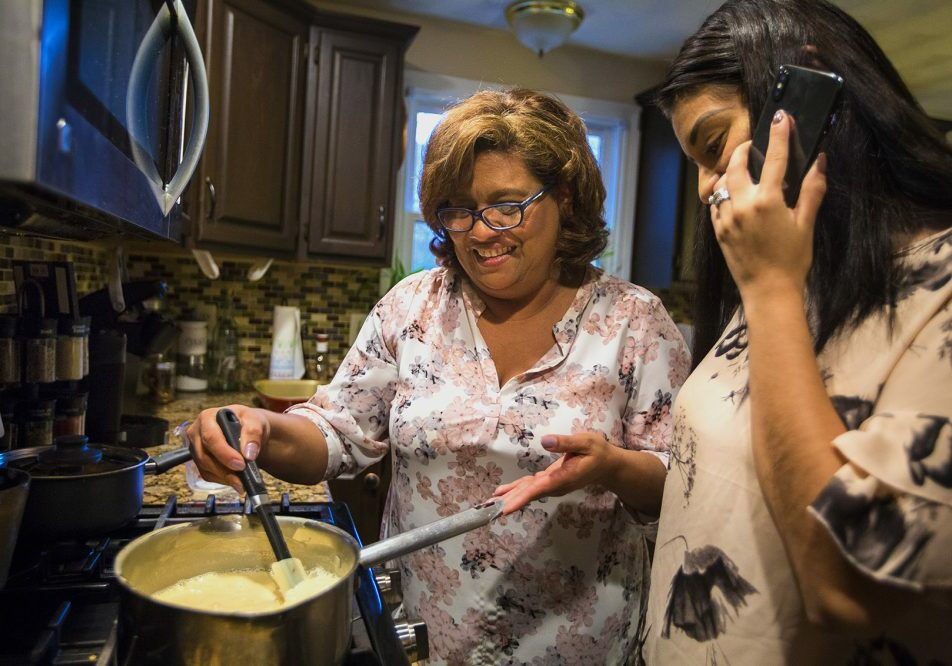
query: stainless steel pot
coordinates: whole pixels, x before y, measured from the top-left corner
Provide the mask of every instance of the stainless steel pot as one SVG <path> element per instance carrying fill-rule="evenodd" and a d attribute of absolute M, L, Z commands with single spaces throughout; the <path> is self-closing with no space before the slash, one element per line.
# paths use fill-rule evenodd
<path fill-rule="evenodd" d="M 141 449 L 90 444 L 86 435 L 59 437 L 53 446 L 17 449 L 0 453 L 0 468 L 8 467 L 27 471 L 33 479 L 22 521 L 22 534 L 31 539 L 42 541 L 97 536 L 121 527 L 135 519 L 142 506 L 144 474 L 159 474 L 191 459 L 190 449 L 185 447 L 153 457 Z"/>
<path fill-rule="evenodd" d="M 137 663 L 172 665 L 284 664 L 330 665 L 342 663 L 350 642 L 356 567 L 376 565 L 489 523 L 501 513 L 502 500 L 496 500 L 361 549 L 353 537 L 331 525 L 297 517 L 277 516 L 291 553 L 308 568 L 320 566 L 340 577 L 335 585 L 288 608 L 278 611 L 230 613 L 195 610 L 156 600 L 153 594 L 181 580 L 215 571 L 226 571 L 252 567 L 269 568 L 275 557 L 256 517 L 229 515 L 161 528 L 130 542 L 118 554 L 114 567 L 121 586 L 119 648 Z"/>

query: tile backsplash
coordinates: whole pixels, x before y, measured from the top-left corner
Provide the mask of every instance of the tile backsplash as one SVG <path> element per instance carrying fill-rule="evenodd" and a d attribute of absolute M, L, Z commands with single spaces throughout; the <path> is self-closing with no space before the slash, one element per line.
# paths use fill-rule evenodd
<path fill-rule="evenodd" d="M 246 257 L 217 257 L 222 272 L 218 280 L 210 280 L 204 277 L 190 253 L 176 246 L 138 242 L 125 247 L 127 269 L 130 279 L 162 279 L 168 284 L 166 311 L 176 319 L 192 309 L 201 311 L 218 306 L 227 293 L 233 299 L 233 310 L 240 334 L 240 361 L 245 381 L 267 376 L 271 347 L 272 308 L 278 303 L 300 307 L 305 335 L 305 354 L 313 353 L 313 333 L 319 330 L 330 335 L 332 361 L 342 359 L 348 347 L 352 314 L 365 315 L 379 298 L 379 269 L 375 268 L 311 262 L 276 261 L 260 281 L 251 283 L 245 278 L 251 260 Z M 0 313 L 17 312 L 11 265 L 13 259 L 45 261 L 73 261 L 79 294 L 83 295 L 105 286 L 108 266 L 114 260 L 115 246 L 110 243 L 56 241 L 38 238 L 0 235 Z M 676 322 L 690 322 L 691 283 L 677 283 L 669 289 L 655 290 Z"/>
<path fill-rule="evenodd" d="M 339 361 L 348 348 L 351 313 L 366 314 L 379 298 L 379 268 L 312 262 L 275 261 L 264 277 L 255 283 L 245 278 L 251 261 L 248 257 L 216 256 L 221 272 L 219 279 L 211 280 L 204 277 L 190 253 L 175 246 L 136 242 L 124 247 L 129 279 L 160 279 L 167 283 L 166 312 L 176 318 L 192 310 L 206 312 L 220 305 L 225 297 L 232 298 L 233 312 L 240 333 L 239 352 L 243 379 L 247 381 L 267 376 L 271 347 L 271 327 L 274 304 L 300 307 L 305 337 L 305 354 L 313 353 L 313 333 L 319 330 L 330 335 L 332 361 Z M 17 308 L 12 273 L 12 260 L 73 261 L 80 296 L 105 286 L 109 263 L 114 261 L 115 247 L 112 243 L 59 241 L 30 237 L 0 236 L 0 313 L 15 313 Z"/>
<path fill-rule="evenodd" d="M 78 291 L 80 295 L 96 290 L 105 285 L 105 266 L 111 251 L 108 247 L 91 243 L 60 241 L 55 241 L 29 236 L 13 236 L 0 234 L 0 313 L 15 313 L 17 308 L 12 265 L 12 260 L 53 261 L 72 261 L 75 271 Z"/>

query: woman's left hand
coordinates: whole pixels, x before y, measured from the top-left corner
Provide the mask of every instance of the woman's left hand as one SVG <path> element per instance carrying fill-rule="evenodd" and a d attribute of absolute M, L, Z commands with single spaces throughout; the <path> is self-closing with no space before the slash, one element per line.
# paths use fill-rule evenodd
<path fill-rule="evenodd" d="M 531 501 L 544 496 L 560 496 L 594 483 L 603 482 L 617 467 L 614 454 L 617 450 L 602 433 L 589 432 L 572 435 L 544 435 L 540 443 L 547 451 L 565 454 L 547 468 L 533 475 L 523 477 L 513 482 L 499 486 L 494 492 L 493 497 L 505 496 L 503 514 L 509 514 L 521 508 Z"/>
<path fill-rule="evenodd" d="M 778 112 L 771 129 L 769 142 L 760 182 L 754 185 L 747 168 L 750 142 L 746 142 L 737 147 L 732 155 L 727 170 L 716 187 L 728 189 L 731 198 L 717 205 L 711 205 L 711 216 L 715 234 L 742 297 L 747 298 L 775 293 L 776 289 L 791 288 L 802 294 L 812 261 L 814 223 L 826 190 L 826 154 L 820 155 L 804 178 L 796 207 L 792 210 L 786 206 L 782 186 L 786 169 L 792 118 L 786 113 Z"/>

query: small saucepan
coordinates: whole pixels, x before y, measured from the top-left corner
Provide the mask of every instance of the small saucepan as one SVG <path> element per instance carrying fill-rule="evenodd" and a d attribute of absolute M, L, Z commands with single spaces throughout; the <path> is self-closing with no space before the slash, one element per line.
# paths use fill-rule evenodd
<path fill-rule="evenodd" d="M 269 569 L 275 557 L 259 520 L 255 516 L 227 515 L 164 527 L 137 538 L 122 549 L 115 560 L 115 570 L 121 587 L 119 645 L 135 663 L 171 665 L 199 664 L 334 665 L 342 663 L 350 644 L 355 578 L 359 566 L 373 566 L 484 525 L 501 515 L 502 499 L 497 499 L 361 549 L 352 536 L 329 524 L 293 516 L 276 516 L 291 553 L 309 569 L 319 565 L 337 578 L 332 585 L 281 610 L 222 612 L 189 608 L 156 599 L 154 594 L 180 581 L 211 572 L 224 572 L 250 568 Z"/>
<path fill-rule="evenodd" d="M 64 436 L 57 439 L 53 446 L 14 449 L 0 454 L 0 468 L 8 467 L 29 472 L 31 485 L 22 521 L 21 533 L 31 540 L 44 541 L 101 535 L 133 521 L 142 507 L 144 475 L 161 473 L 192 458 L 189 449 L 183 448 L 154 457 L 139 449 L 92 445 L 85 436 Z"/>

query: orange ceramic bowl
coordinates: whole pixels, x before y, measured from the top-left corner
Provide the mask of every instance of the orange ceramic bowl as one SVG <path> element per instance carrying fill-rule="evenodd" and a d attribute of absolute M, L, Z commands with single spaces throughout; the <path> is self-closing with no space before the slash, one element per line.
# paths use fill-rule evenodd
<path fill-rule="evenodd" d="M 254 382 L 254 388 L 261 406 L 271 411 L 282 412 L 294 405 L 306 401 L 313 395 L 320 383 L 315 380 L 273 380 L 267 379 Z"/>

